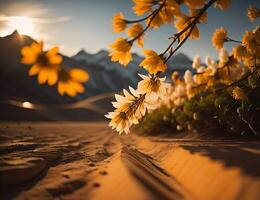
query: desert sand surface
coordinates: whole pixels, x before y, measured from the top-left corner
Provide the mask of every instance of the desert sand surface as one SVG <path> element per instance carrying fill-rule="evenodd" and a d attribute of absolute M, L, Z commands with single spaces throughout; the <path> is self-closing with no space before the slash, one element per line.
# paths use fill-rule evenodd
<path fill-rule="evenodd" d="M 175 199 L 203 199 L 208 200 L 219 199 L 231 199 L 260 200 L 260 142 L 254 141 L 245 141 L 202 139 L 191 137 L 187 137 L 180 139 L 158 136 L 141 136 L 133 132 L 129 135 L 119 135 L 111 130 L 105 122 L 89 123 L 56 122 L 36 123 L 0 123 L 0 199 L 38 199 L 74 199 L 79 200 L 83 199 L 126 200 Z"/>

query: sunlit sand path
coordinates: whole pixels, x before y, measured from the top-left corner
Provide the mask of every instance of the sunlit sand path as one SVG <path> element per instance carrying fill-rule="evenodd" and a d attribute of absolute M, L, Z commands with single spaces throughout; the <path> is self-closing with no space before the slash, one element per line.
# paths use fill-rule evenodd
<path fill-rule="evenodd" d="M 244 141 L 204 140 L 193 138 L 177 139 L 162 137 L 142 137 L 135 134 L 119 136 L 108 128 L 106 123 L 82 123 L 58 122 L 54 123 L 0 123 L 0 199 L 254 199 L 260 199 L 260 158 L 260 142 Z"/>

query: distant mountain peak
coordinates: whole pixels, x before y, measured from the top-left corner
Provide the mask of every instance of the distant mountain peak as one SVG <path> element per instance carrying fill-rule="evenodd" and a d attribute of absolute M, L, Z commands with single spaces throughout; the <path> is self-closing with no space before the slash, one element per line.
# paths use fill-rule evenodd
<path fill-rule="evenodd" d="M 97 54 L 105 54 L 106 53 L 107 55 L 108 51 L 104 49 L 102 49 L 98 51 Z"/>
<path fill-rule="evenodd" d="M 13 31 L 10 35 L 16 35 L 20 36 L 20 35 L 17 29 Z"/>
<path fill-rule="evenodd" d="M 17 31 L 19 30 L 15 30 L 9 35 L 5 36 L 5 37 L 14 38 L 21 38 L 22 35 Z"/>
<path fill-rule="evenodd" d="M 75 54 L 75 56 L 80 55 L 87 55 L 85 54 L 89 55 L 88 54 L 83 47 L 82 49 Z"/>

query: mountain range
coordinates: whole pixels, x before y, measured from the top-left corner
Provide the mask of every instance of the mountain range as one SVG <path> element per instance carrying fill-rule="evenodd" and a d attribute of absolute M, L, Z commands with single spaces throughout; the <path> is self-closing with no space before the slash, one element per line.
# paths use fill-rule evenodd
<path fill-rule="evenodd" d="M 137 83 L 140 79 L 137 73 L 145 73 L 144 69 L 137 66 L 144 58 L 133 52 L 133 61 L 126 67 L 124 67 L 118 63 L 112 62 L 110 59 L 108 51 L 102 50 L 95 54 L 89 54 L 84 50 L 80 50 L 76 55 L 69 57 L 61 54 L 63 57 L 63 64 L 69 67 L 79 67 L 85 69 L 90 75 L 90 80 L 85 84 L 86 92 L 74 98 L 58 95 L 56 87 L 50 87 L 46 85 L 38 85 L 36 77 L 28 77 L 28 66 L 23 65 L 20 63 L 21 57 L 20 52 L 23 46 L 29 45 L 35 40 L 30 37 L 25 35 L 20 35 L 16 30 L 12 34 L 5 37 L 0 37 L 0 85 L 1 99 L 14 99 L 24 101 L 28 101 L 36 103 L 52 104 L 71 103 L 79 101 L 98 94 L 110 92 L 117 92 L 129 86 L 135 87 Z M 192 62 L 190 58 L 182 53 L 180 53 L 168 61 L 168 70 L 166 74 L 168 78 L 173 71 L 177 71 L 182 74 L 185 70 L 191 66 Z"/>

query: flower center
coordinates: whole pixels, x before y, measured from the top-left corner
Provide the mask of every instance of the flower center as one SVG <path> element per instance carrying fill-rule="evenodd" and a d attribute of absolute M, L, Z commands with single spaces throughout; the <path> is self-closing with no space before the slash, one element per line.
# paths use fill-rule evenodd
<path fill-rule="evenodd" d="M 64 70 L 60 70 L 62 71 L 59 71 L 59 78 L 62 82 L 66 82 L 70 80 L 71 78 L 70 73 L 69 75 L 68 71 Z"/>
<path fill-rule="evenodd" d="M 48 59 L 45 53 L 42 53 L 38 55 L 37 62 L 42 66 L 47 67 L 49 64 Z"/>

